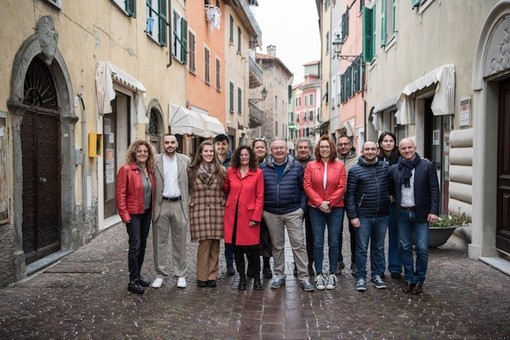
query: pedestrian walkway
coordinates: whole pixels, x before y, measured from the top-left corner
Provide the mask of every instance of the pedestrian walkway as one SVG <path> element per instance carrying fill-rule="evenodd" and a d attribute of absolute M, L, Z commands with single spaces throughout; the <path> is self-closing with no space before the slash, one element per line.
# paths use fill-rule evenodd
<path fill-rule="evenodd" d="M 144 295 L 132 295 L 127 292 L 127 237 L 124 225 L 118 225 L 103 232 L 91 242 L 35 276 L 0 290 L 0 339 L 115 339 L 128 338 L 151 339 L 269 339 L 390 338 L 424 339 L 439 338 L 496 339 L 510 338 L 510 277 L 478 261 L 467 258 L 464 250 L 451 241 L 439 249 L 431 249 L 428 278 L 421 296 L 407 295 L 400 292 L 404 282 L 386 277 L 387 289 L 378 289 L 369 284 L 365 293 L 355 291 L 355 281 L 347 268 L 339 277 L 336 289 L 308 293 L 302 291 L 292 273 L 293 267 L 289 249 L 286 258 L 287 287 L 276 290 L 269 289 L 270 280 L 264 280 L 264 291 L 253 291 L 250 279 L 247 291 L 237 291 L 238 276 L 225 276 L 225 264 L 222 256 L 218 288 L 198 288 L 195 284 L 195 264 L 196 244 L 190 243 L 189 249 L 188 288 L 178 289 L 174 278 L 160 289 L 148 288 Z M 153 278 L 152 240 L 149 239 L 144 274 Z M 348 231 L 344 237 L 344 254 L 348 249 Z M 345 254 L 348 268 L 350 255 Z"/>

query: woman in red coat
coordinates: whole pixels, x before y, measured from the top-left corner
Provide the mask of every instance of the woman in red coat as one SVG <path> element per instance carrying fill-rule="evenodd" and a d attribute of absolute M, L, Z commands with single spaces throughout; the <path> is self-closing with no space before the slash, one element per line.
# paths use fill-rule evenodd
<path fill-rule="evenodd" d="M 150 228 L 152 203 L 154 195 L 155 185 L 154 175 L 155 153 L 151 145 L 147 142 L 143 140 L 137 140 L 130 145 L 127 154 L 127 162 L 119 169 L 116 181 L 116 201 L 118 213 L 122 220 L 125 224 L 129 238 L 128 265 L 129 269 L 130 281 L 128 285 L 128 291 L 137 294 L 143 294 L 144 288 L 151 284 L 149 280 L 141 276 L 140 272 L 144 259 L 146 243 Z"/>
<path fill-rule="evenodd" d="M 262 172 L 258 167 L 258 161 L 251 147 L 242 145 L 235 152 L 224 183 L 224 191 L 228 196 L 225 207 L 224 226 L 224 237 L 225 243 L 233 245 L 237 271 L 240 275 L 238 289 L 242 290 L 246 289 L 246 275 L 244 253 L 246 253 L 253 273 L 254 281 L 253 290 L 261 290 L 259 250 L 258 246 L 260 242 L 260 223 L 262 218 L 264 191 L 264 181 Z"/>

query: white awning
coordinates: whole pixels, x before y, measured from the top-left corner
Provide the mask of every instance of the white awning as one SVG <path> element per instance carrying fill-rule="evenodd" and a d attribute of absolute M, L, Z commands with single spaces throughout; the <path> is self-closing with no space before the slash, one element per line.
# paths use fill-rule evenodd
<path fill-rule="evenodd" d="M 172 134 L 186 134 L 190 135 L 203 136 L 205 129 L 203 121 L 200 116 L 201 114 L 192 111 L 180 106 L 169 104 L 169 122 L 170 130 Z"/>
<path fill-rule="evenodd" d="M 204 132 L 204 137 L 214 137 L 219 134 L 225 134 L 225 129 L 221 122 L 216 118 L 208 115 L 200 114 L 200 115 L 204 122 L 205 131 Z"/>
<path fill-rule="evenodd" d="M 381 102 L 380 102 L 374 106 L 373 113 L 378 113 L 384 111 L 397 105 L 398 102 L 400 98 L 400 94 L 397 94 L 386 99 Z"/>
<path fill-rule="evenodd" d="M 177 105 L 169 104 L 169 119 L 170 131 L 174 134 L 185 134 L 198 136 L 206 138 L 214 137 L 219 134 L 225 134 L 225 129 L 221 122 L 217 118 L 193 111 Z"/>
<path fill-rule="evenodd" d="M 406 124 L 409 111 L 411 110 L 412 104 L 409 97 L 412 94 L 422 89 L 437 83 L 433 100 L 431 106 L 432 111 L 434 115 L 447 115 L 454 114 L 454 102 L 455 80 L 455 72 L 454 65 L 444 65 L 440 67 L 407 85 L 402 92 L 400 99 L 403 103 L 399 109 L 397 115 L 397 120 L 401 124 Z"/>
<path fill-rule="evenodd" d="M 110 104 L 113 99 L 115 99 L 115 91 L 113 87 L 113 79 L 124 86 L 129 88 L 135 92 L 146 92 L 146 89 L 142 83 L 124 71 L 108 62 L 104 61 L 99 61 L 96 66 L 96 81 L 97 101 L 98 111 L 100 114 L 111 113 L 112 109 Z M 144 112 L 143 101 L 139 100 L 137 102 L 137 112 Z M 139 107 L 141 103 L 142 107 Z"/>

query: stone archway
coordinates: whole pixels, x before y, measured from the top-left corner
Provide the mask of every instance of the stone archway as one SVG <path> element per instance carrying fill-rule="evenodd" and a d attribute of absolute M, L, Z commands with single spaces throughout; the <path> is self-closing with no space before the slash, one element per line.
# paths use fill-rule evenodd
<path fill-rule="evenodd" d="M 78 119 L 75 115 L 73 104 L 73 94 L 70 77 L 63 57 L 57 48 L 58 36 L 51 16 L 43 16 L 38 20 L 34 34 L 27 38 L 15 56 L 11 76 L 11 95 L 7 103 L 11 119 L 13 154 L 13 188 L 23 188 L 22 157 L 21 126 L 25 115 L 33 106 L 28 105 L 25 100 L 24 87 L 26 73 L 32 60 L 37 57 L 44 61 L 53 78 L 55 88 L 59 98 L 58 109 L 60 134 L 61 186 L 63 188 L 61 200 L 61 249 L 71 249 L 73 245 L 73 226 L 75 222 L 75 190 L 74 186 L 75 166 L 75 125 Z M 13 190 L 13 208 L 15 237 L 15 256 L 16 278 L 20 279 L 26 276 L 25 257 L 23 250 L 22 219 L 23 206 L 22 195 L 22 190 Z"/>

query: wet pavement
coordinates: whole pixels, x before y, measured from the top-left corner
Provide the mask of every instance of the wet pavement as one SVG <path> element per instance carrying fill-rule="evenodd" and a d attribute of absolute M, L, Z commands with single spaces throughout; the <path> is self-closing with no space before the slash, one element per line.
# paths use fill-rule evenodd
<path fill-rule="evenodd" d="M 365 293 L 355 291 L 355 281 L 347 268 L 339 278 L 336 289 L 308 293 L 302 291 L 292 273 L 292 256 L 288 248 L 286 259 L 287 287 L 275 290 L 269 288 L 270 280 L 264 279 L 264 291 L 253 291 L 250 280 L 246 291 L 237 291 L 238 275 L 232 277 L 225 274 L 225 264 L 222 256 L 217 288 L 197 288 L 195 282 L 195 257 L 197 244 L 190 242 L 188 253 L 188 288 L 178 289 L 173 278 L 159 289 L 147 288 L 144 295 L 134 295 L 127 292 L 127 236 L 123 225 L 118 225 L 103 232 L 90 243 L 82 247 L 50 267 L 32 277 L 0 290 L 0 339 L 121 339 L 126 338 L 149 339 L 319 339 L 342 338 L 364 339 L 387 338 L 428 339 L 495 339 L 510 338 L 510 277 L 479 261 L 467 258 L 465 250 L 452 241 L 441 247 L 430 251 L 428 278 L 422 296 L 406 295 L 401 292 L 403 281 L 386 278 L 388 288 L 379 290 L 369 284 Z M 153 279 L 152 241 L 149 237 L 143 273 Z M 348 240 L 347 233 L 344 238 L 344 257 L 349 260 Z"/>

